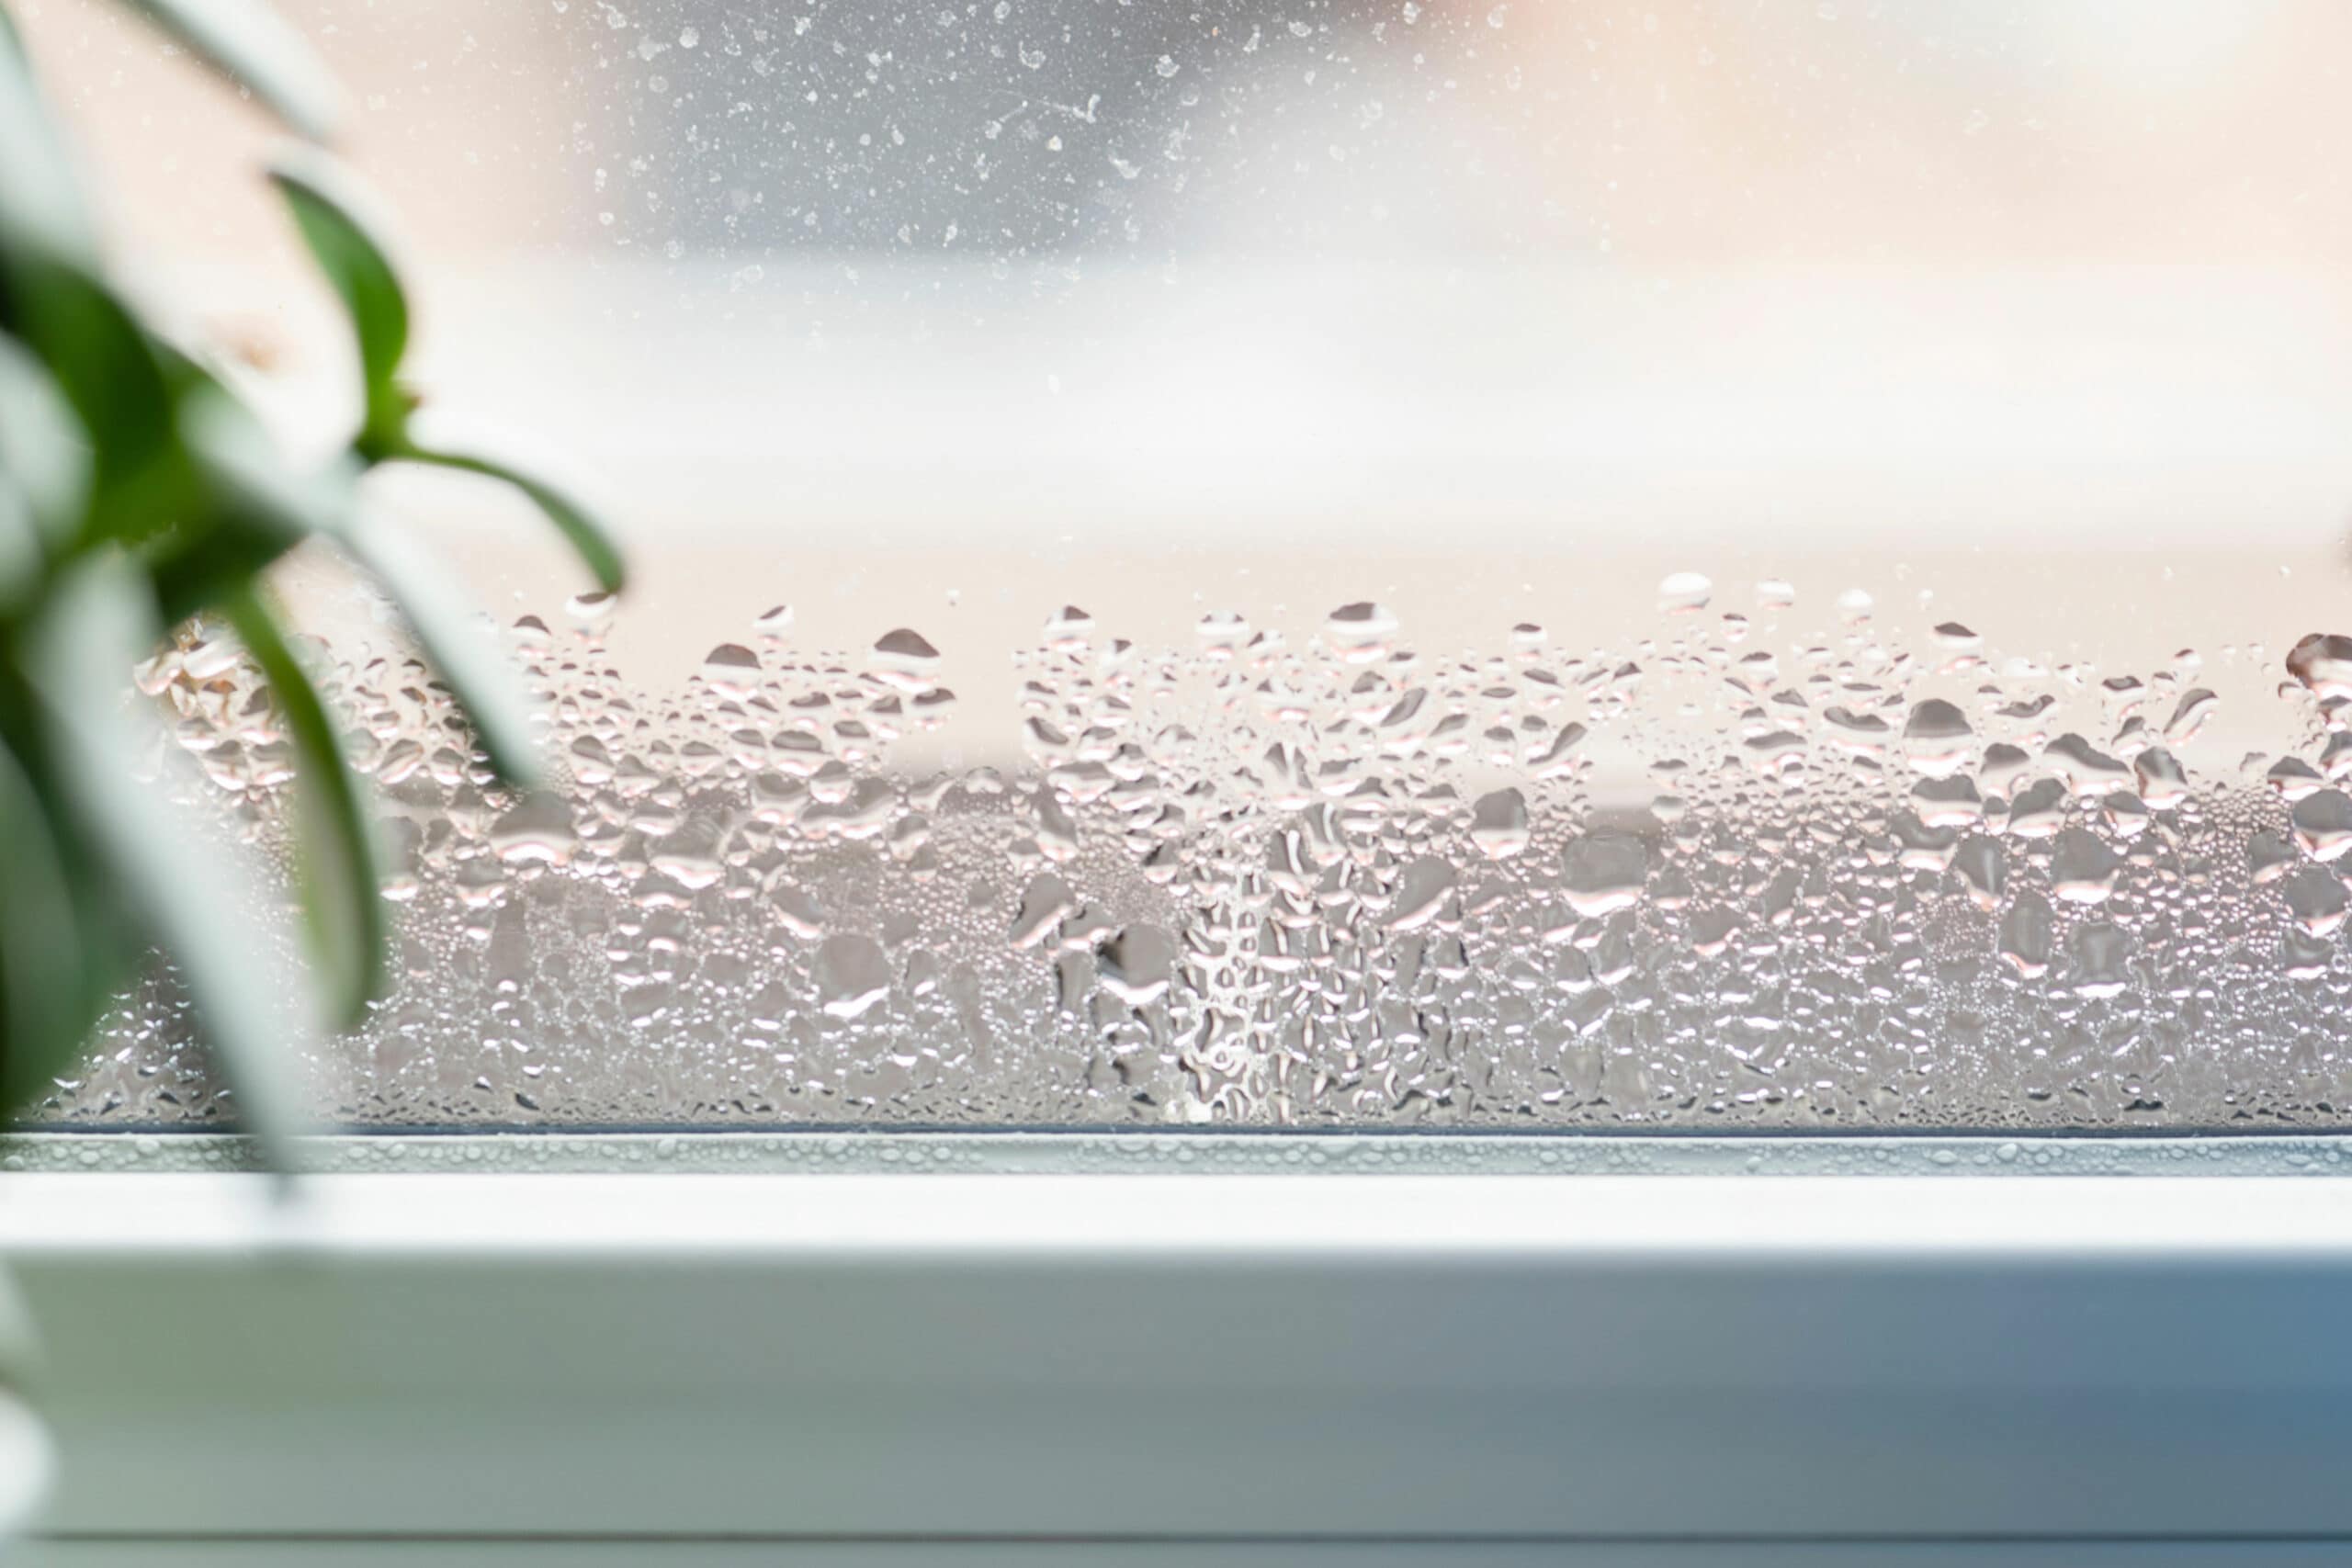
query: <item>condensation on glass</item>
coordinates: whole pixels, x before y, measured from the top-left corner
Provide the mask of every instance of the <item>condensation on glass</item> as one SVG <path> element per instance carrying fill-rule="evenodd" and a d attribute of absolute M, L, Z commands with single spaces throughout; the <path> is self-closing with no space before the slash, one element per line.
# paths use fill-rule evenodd
<path fill-rule="evenodd" d="M 700 3 L 296 7 L 354 85 L 356 152 L 412 221 L 428 388 L 447 418 L 487 417 L 588 462 L 638 546 L 628 602 L 582 600 L 501 499 L 446 479 L 396 478 L 376 498 L 446 547 L 543 694 L 552 785 L 521 797 L 495 787 L 387 615 L 326 558 L 295 560 L 279 587 L 317 631 L 385 807 L 401 951 L 393 993 L 313 1065 L 320 1112 L 357 1126 L 1194 1125 L 1757 1130 L 2334 1126 L 2347 1121 L 2352 841 L 2352 186 L 2324 178 L 2352 15 L 2328 4 L 1725 5 L 795 5 L 750 14 Z M 306 443 L 336 430 L 344 350 L 236 166 L 252 129 L 138 36 L 72 6 L 29 28 L 98 157 L 126 180 L 133 267 Z M 176 736 L 168 772 L 266 852 L 279 850 L 288 755 L 235 647 L 199 626 L 137 677 Z M 232 1115 L 158 975 L 44 1115 L 83 1126 L 202 1125 Z"/>

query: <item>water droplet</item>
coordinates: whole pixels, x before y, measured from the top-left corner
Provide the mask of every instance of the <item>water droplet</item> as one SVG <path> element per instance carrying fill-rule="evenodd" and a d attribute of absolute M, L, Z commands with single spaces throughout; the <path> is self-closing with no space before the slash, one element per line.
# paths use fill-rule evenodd
<path fill-rule="evenodd" d="M 1440 857 L 1419 857 L 1407 865 L 1398 876 L 1391 928 L 1399 931 L 1411 931 L 1428 924 L 1438 913 L 1447 894 L 1454 888 L 1455 872 L 1451 863 Z"/>
<path fill-rule="evenodd" d="M 572 596 L 566 604 L 567 614 L 582 630 L 591 634 L 599 634 L 608 626 L 617 607 L 617 595 L 605 592 L 590 592 Z"/>
<path fill-rule="evenodd" d="M 1042 874 L 1033 878 L 1024 890 L 1010 934 L 1010 942 L 1016 950 L 1033 948 L 1043 942 L 1066 916 L 1075 910 L 1076 903 L 1068 884 L 1053 874 Z"/>
<path fill-rule="evenodd" d="M 1678 571 L 1668 576 L 1658 583 L 1657 599 L 1659 611 L 1672 614 L 1693 613 L 1705 607 L 1712 596 L 1713 585 L 1710 578 L 1694 571 Z"/>
<path fill-rule="evenodd" d="M 2278 886 L 2292 918 L 2302 930 L 2314 936 L 2329 936 L 2342 927 L 2352 902 L 2342 881 L 2335 874 L 2316 865 L 2306 863 L 2281 878 Z"/>
<path fill-rule="evenodd" d="M 1058 651 L 1074 651 L 1086 646 L 1094 635 L 1095 619 L 1085 611 L 1074 605 L 1065 605 L 1047 617 L 1043 635 L 1047 646 Z"/>
<path fill-rule="evenodd" d="M 2352 637 L 2313 633 L 2300 639 L 2287 655 L 2287 667 L 2291 674 L 2324 704 L 2335 705 L 2352 697 Z"/>
<path fill-rule="evenodd" d="M 738 699 L 748 697 L 758 688 L 761 668 L 759 658 L 751 649 L 729 643 L 717 646 L 706 656 L 701 671 L 705 683 L 722 696 Z"/>
<path fill-rule="evenodd" d="M 1641 898 L 1649 873 L 1648 852 L 1640 840 L 1629 836 L 1603 831 L 1582 835 L 1568 845 L 1563 855 L 1563 892 L 1572 908 L 1589 919 L 1603 917 L 1634 906 Z"/>
<path fill-rule="evenodd" d="M 848 932 L 828 937 L 820 943 L 811 968 L 820 1007 L 826 1015 L 843 1020 L 855 1020 L 888 997 L 891 982 L 890 965 L 883 947 L 871 937 Z"/>
<path fill-rule="evenodd" d="M 1968 761 L 1973 732 L 1964 715 L 1954 704 L 1939 699 L 1928 699 L 1914 705 L 1904 730 L 1905 748 L 1914 770 L 1938 779 L 1957 773 Z"/>
<path fill-rule="evenodd" d="M 2048 902 L 2034 893 L 2021 894 L 2001 919 L 1996 938 L 1996 951 L 2022 977 L 2034 978 L 2046 974 L 2055 949 L 2056 916 Z"/>
<path fill-rule="evenodd" d="M 942 659 L 939 650 L 912 628 L 900 627 L 885 634 L 874 646 L 874 660 L 877 674 L 888 683 L 905 692 L 917 693 L 932 688 Z"/>
<path fill-rule="evenodd" d="M 2051 876 L 2053 893 L 2061 899 L 2076 904 L 2103 903 L 2112 893 L 2122 858 L 2099 837 L 2086 829 L 2074 827 L 2059 833 L 2052 847 Z"/>
<path fill-rule="evenodd" d="M 1150 924 L 1127 927 L 1095 949 L 1096 970 L 1103 987 L 1132 1008 L 1141 1009 L 1161 999 L 1168 992 L 1173 976 L 1177 954 L 1175 941 L 1165 931 Z"/>
<path fill-rule="evenodd" d="M 2163 731 L 2165 741 L 2174 746 L 2185 745 L 2194 739 L 2211 716 L 2219 703 L 2216 694 L 2210 689 L 2199 687 L 2185 693 L 2178 701 Z"/>
<path fill-rule="evenodd" d="M 1505 788 L 1482 795 L 1474 805 L 1471 836 L 1477 848 L 1491 859 L 1508 859 L 1525 851 L 1532 838 L 1525 797 L 1516 788 Z"/>
<path fill-rule="evenodd" d="M 1951 868 L 1959 874 L 1977 908 L 1988 912 L 1997 908 L 2007 882 L 2006 861 L 1997 840 L 1978 834 L 1963 840 L 1956 847 Z"/>
<path fill-rule="evenodd" d="M 2293 803 L 2290 817 L 2296 840 L 2314 860 L 2333 863 L 2352 849 L 2352 798 L 2338 789 L 2316 791 Z"/>
<path fill-rule="evenodd" d="M 536 792 L 526 795 L 495 821 L 488 835 L 490 845 L 501 862 L 510 866 L 563 866 L 570 862 L 576 847 L 571 808 L 562 796 L 551 792 Z"/>
<path fill-rule="evenodd" d="M 1324 632 L 1332 648 L 1348 663 L 1370 663 L 1386 657 L 1400 626 L 1396 617 L 1384 606 L 1371 602 L 1359 602 L 1341 606 L 1328 616 Z"/>

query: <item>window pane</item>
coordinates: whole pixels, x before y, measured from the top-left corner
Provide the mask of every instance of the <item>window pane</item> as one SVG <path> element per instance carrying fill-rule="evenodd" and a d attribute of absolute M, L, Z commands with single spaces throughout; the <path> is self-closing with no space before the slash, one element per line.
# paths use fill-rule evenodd
<path fill-rule="evenodd" d="M 554 790 L 521 801 L 484 788 L 397 629 L 328 560 L 298 561 L 284 588 L 333 649 L 393 821 L 403 974 L 375 1021 L 317 1065 L 322 1111 L 359 1125 L 1186 1124 L 1781 1129 L 2332 1125 L 2343 1122 L 2352 634 L 2342 524 L 2352 491 L 2352 187 L 2328 177 L 2352 15 L 2330 5 L 1597 5 L 844 6 L 311 4 L 292 6 L 353 88 L 356 155 L 407 220 L 435 412 L 513 428 L 591 464 L 634 536 L 641 581 L 623 606 L 590 605 L 503 497 L 401 475 L 378 496 L 448 549 L 548 694 Z M 254 127 L 144 35 L 75 6 L 31 20 L 51 80 L 119 192 L 124 255 L 201 341 L 239 358 L 296 441 L 332 440 L 349 412 L 334 323 L 243 164 Z M 150 671 L 225 813 L 273 843 L 282 789 L 265 714 L 223 644 Z M 223 1115 L 161 980 L 49 1114 L 85 1125 L 187 1124 Z"/>

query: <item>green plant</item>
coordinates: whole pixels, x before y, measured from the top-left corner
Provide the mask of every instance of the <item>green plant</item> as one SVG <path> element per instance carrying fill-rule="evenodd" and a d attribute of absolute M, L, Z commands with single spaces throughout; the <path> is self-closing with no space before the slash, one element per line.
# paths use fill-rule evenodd
<path fill-rule="evenodd" d="M 356 344 L 364 412 L 344 452 L 322 469 L 293 467 L 221 376 L 165 338 L 108 279 L 80 189 L 13 22 L 0 9 L 0 1102 L 13 1107 L 68 1068 L 111 1000 L 159 948 L 176 965 L 249 1132 L 271 1140 L 286 1124 L 275 1063 L 310 1023 L 345 1024 L 361 1015 L 381 978 L 384 924 L 368 805 L 331 714 L 261 583 L 272 562 L 304 541 L 324 540 L 383 586 L 471 720 L 487 762 L 508 781 L 527 782 L 535 761 L 526 708 L 489 629 L 448 590 L 435 560 L 361 506 L 360 479 L 383 463 L 436 464 L 511 483 L 538 506 L 608 592 L 622 586 L 619 554 L 593 515 L 555 486 L 481 455 L 424 446 L 410 428 L 416 400 L 401 378 L 410 325 L 406 295 L 368 199 L 321 147 L 333 130 L 336 94 L 298 34 L 248 0 L 135 0 L 138 8 L 306 138 L 268 170 L 303 242 L 343 305 Z M 299 981 L 270 974 L 259 942 L 228 915 L 242 870 L 138 773 L 153 738 L 153 716 L 126 699 L 130 672 L 178 623 L 201 611 L 222 616 L 265 675 L 298 761 L 296 874 L 312 964 Z M 288 1014 L 281 994 L 291 982 L 323 1005 Z"/>

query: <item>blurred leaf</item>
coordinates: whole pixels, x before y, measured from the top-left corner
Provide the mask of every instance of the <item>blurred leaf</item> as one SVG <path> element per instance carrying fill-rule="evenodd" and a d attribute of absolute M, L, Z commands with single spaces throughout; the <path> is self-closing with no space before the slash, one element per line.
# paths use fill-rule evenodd
<path fill-rule="evenodd" d="M 469 454 L 439 450 L 409 445 L 399 455 L 409 459 L 490 477 L 514 487 L 534 502 L 566 539 L 605 592 L 619 592 L 625 584 L 626 570 L 623 558 L 607 527 L 578 500 L 550 481 L 527 474 L 506 463 Z"/>
<path fill-rule="evenodd" d="M 342 117 L 342 97 L 334 77 L 302 36 L 258 0 L 130 0 L 136 8 L 227 77 L 245 88 L 295 130 L 316 141 L 332 138 Z"/>
<path fill-rule="evenodd" d="M 78 526 L 86 492 L 87 450 L 73 412 L 43 368 L 12 339 L 0 334 L 0 614 L 21 610 L 40 584 L 51 554 L 63 551 Z"/>
<path fill-rule="evenodd" d="M 55 1077 L 70 1069 L 84 1046 L 91 1021 L 80 931 L 70 914 L 76 903 L 75 888 L 40 795 L 13 750 L 0 744 L 0 1110 L 14 1108 L 46 1091 Z"/>
<path fill-rule="evenodd" d="M 254 930 L 254 916 L 266 907 L 235 859 L 220 853 L 214 829 L 180 810 L 166 789 L 141 780 L 143 760 L 159 733 L 152 714 L 123 702 L 123 673 L 153 651 L 161 631 L 144 586 L 125 559 L 109 558 L 85 561 L 62 577 L 28 632 L 26 670 L 40 703 L 44 740 L 61 791 L 94 852 L 176 966 L 193 999 L 204 1033 L 236 1095 L 241 1127 L 259 1142 L 269 1163 L 286 1169 L 297 1098 L 286 1080 L 281 1055 L 305 1040 L 307 1020 L 289 1016 L 288 999 L 304 995 L 300 977 L 271 960 L 268 936 Z"/>
<path fill-rule="evenodd" d="M 297 833 L 298 876 L 308 931 L 342 1027 L 356 1026 L 380 988 L 385 928 L 373 825 L 332 717 L 304 668 L 266 608 L 249 589 L 227 595 L 220 607 L 267 680 L 299 757 Z"/>
<path fill-rule="evenodd" d="M 82 539 L 141 537 L 184 513 L 193 494 L 194 478 L 176 434 L 174 400 L 153 343 L 116 297 L 93 276 L 72 267 L 39 260 L 17 267 L 7 280 L 11 296 L 23 309 L 15 336 L 38 358 L 89 439 L 91 489 L 85 514 L 75 533 Z"/>
<path fill-rule="evenodd" d="M 0 335 L 0 481 L 17 494 L 47 550 L 61 550 L 71 542 L 88 492 L 89 446 L 71 406 L 44 367 L 13 340 Z"/>
<path fill-rule="evenodd" d="M 531 728 L 531 712 L 515 669 L 492 630 L 453 586 L 449 569 L 410 535 L 362 517 L 343 532 L 342 541 L 361 565 L 373 573 L 408 621 L 424 652 L 461 704 L 493 769 L 511 784 L 525 788 L 538 780 L 539 753 Z"/>
<path fill-rule="evenodd" d="M 6 10 L 0 7 L 0 249 L 31 248 L 54 260 L 94 265 L 96 248 L 92 227 L 69 161 L 33 78 L 21 39 Z"/>
<path fill-rule="evenodd" d="M 142 558 L 164 626 L 175 626 L 220 603 L 284 554 L 284 545 L 272 536 L 208 525 L 178 530 Z"/>
<path fill-rule="evenodd" d="M 409 338 L 409 312 L 405 295 L 369 196 L 334 161 L 310 149 L 296 149 L 274 161 L 269 175 L 283 194 L 303 240 L 342 300 L 356 341 L 364 380 L 366 420 L 361 437 L 362 447 L 376 456 L 399 446 L 409 403 L 396 378 Z"/>
<path fill-rule="evenodd" d="M 234 525 L 270 537 L 287 548 L 340 526 L 351 511 L 353 470 L 342 462 L 332 463 L 322 468 L 298 468 L 289 464 L 262 423 L 227 391 L 209 381 L 180 399 L 179 422 L 183 439 L 216 509 Z"/>
<path fill-rule="evenodd" d="M 232 593 L 285 551 L 317 535 L 337 533 L 352 511 L 356 467 L 345 458 L 319 470 L 292 468 L 261 423 L 202 367 L 166 348 L 161 354 L 168 376 L 181 386 L 177 423 L 205 493 L 205 503 L 142 554 L 164 623 L 172 626 Z"/>
<path fill-rule="evenodd" d="M 40 586 L 45 561 L 40 529 L 30 508 L 5 471 L 0 471 L 0 614 L 12 614 L 24 608 Z"/>

